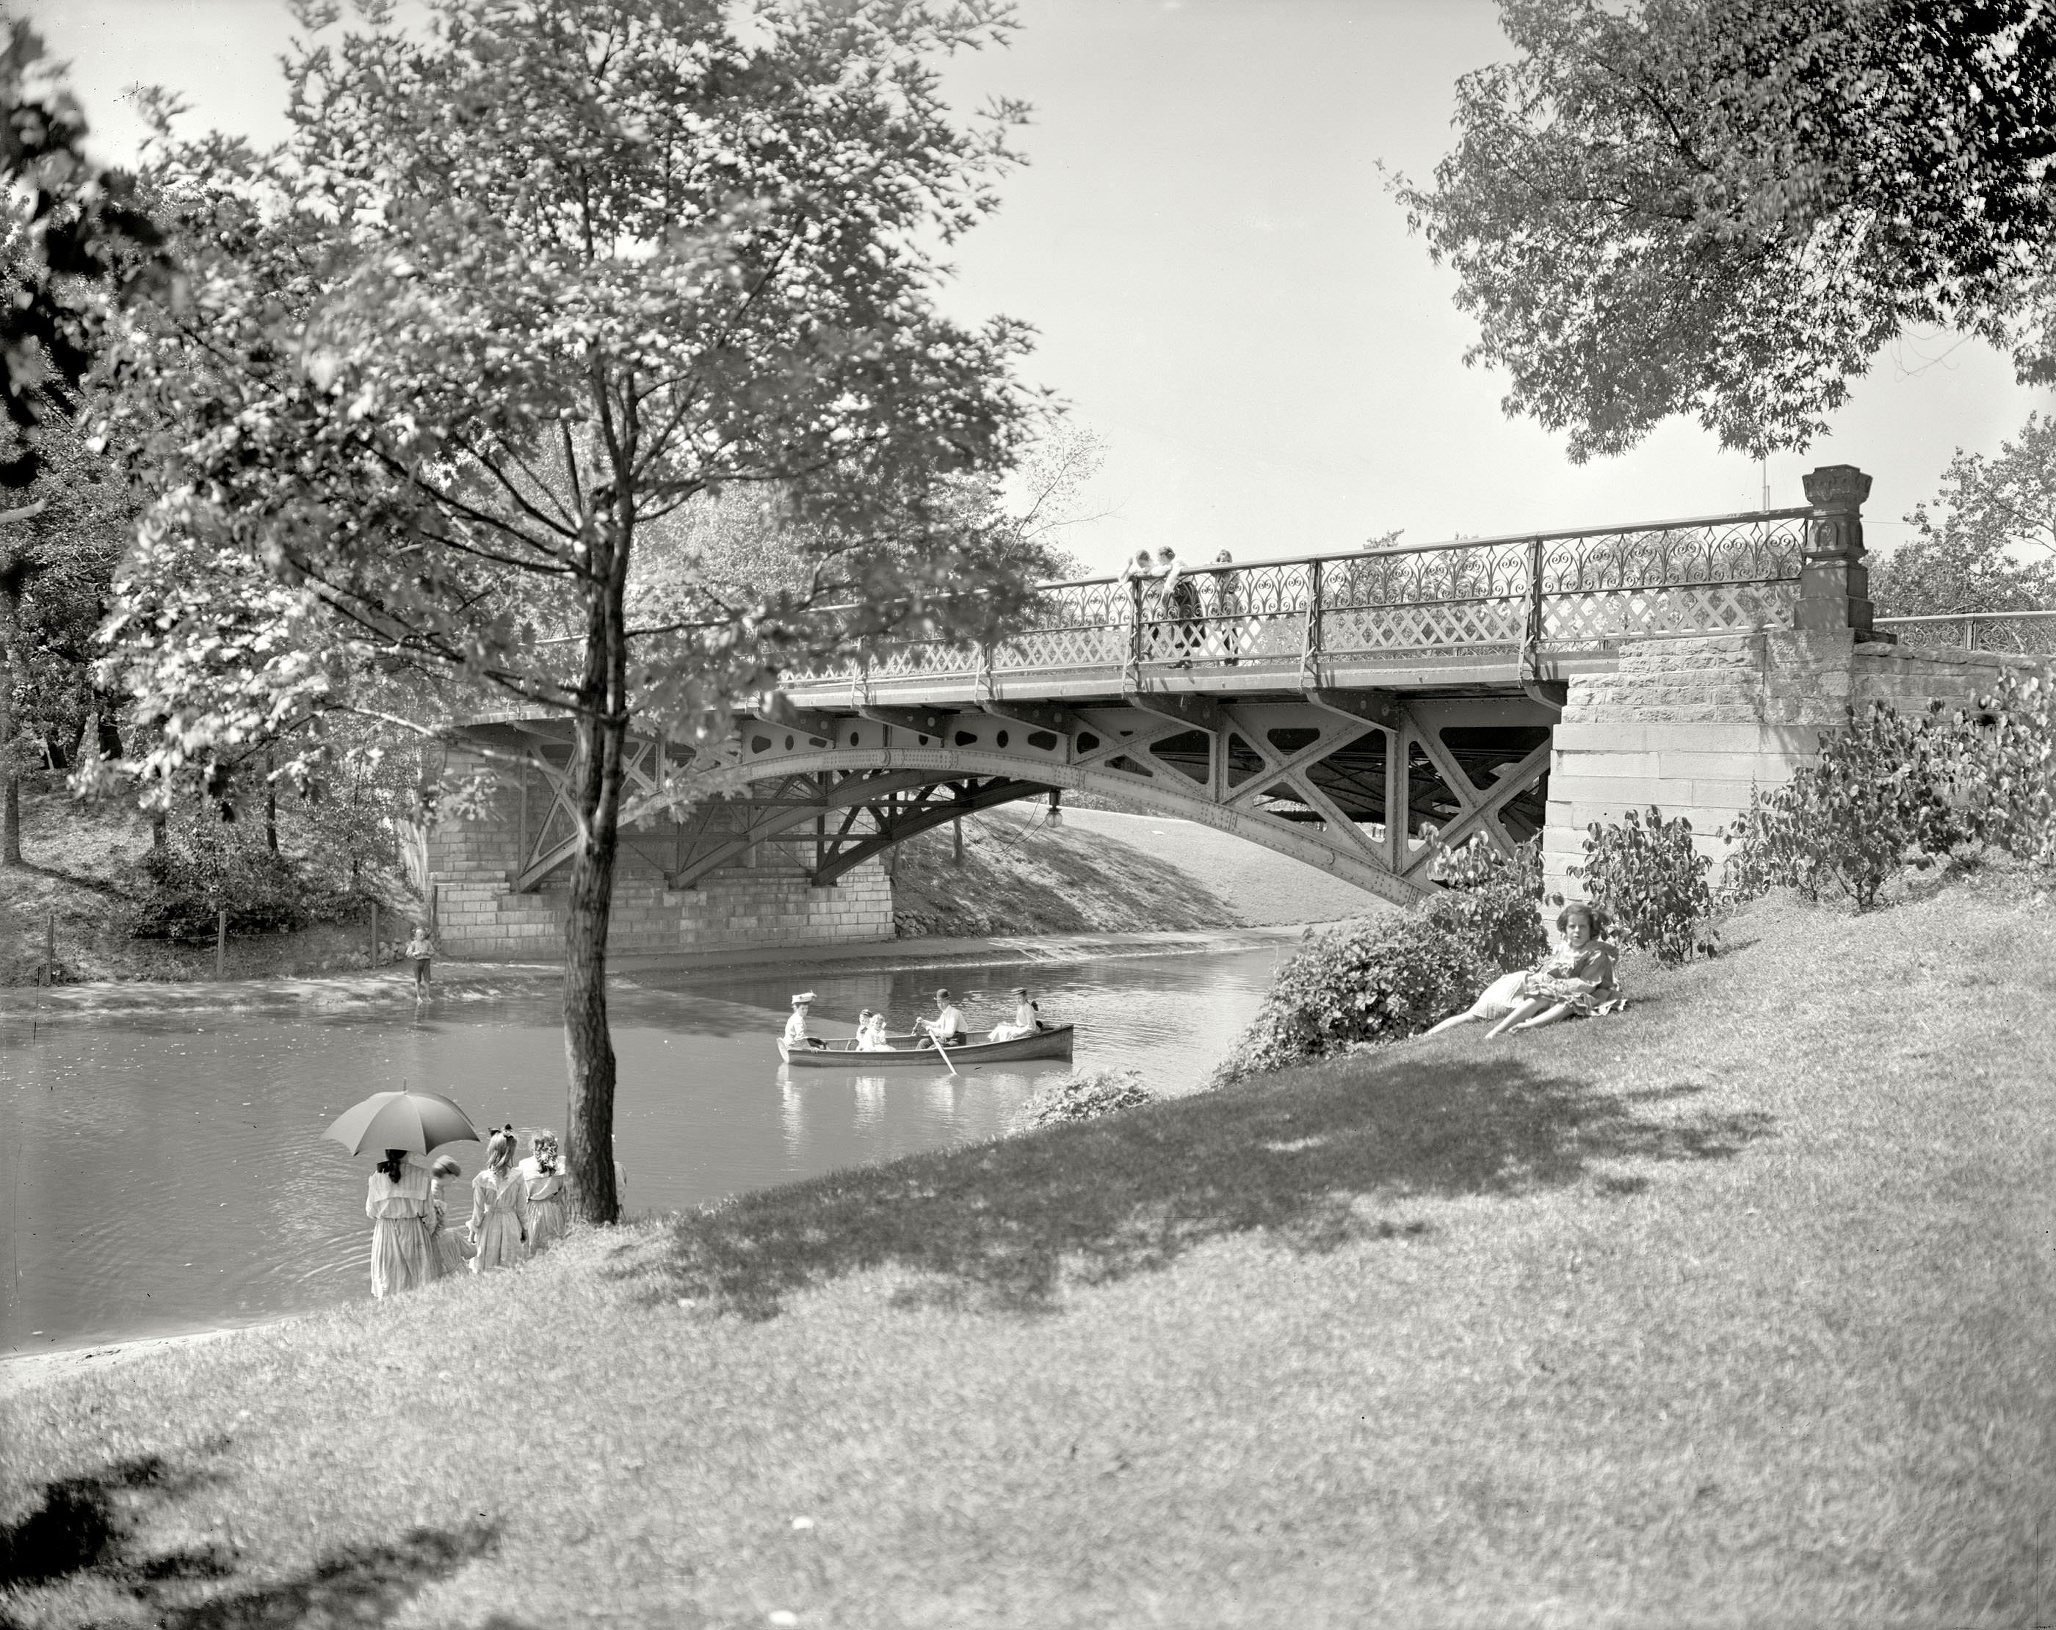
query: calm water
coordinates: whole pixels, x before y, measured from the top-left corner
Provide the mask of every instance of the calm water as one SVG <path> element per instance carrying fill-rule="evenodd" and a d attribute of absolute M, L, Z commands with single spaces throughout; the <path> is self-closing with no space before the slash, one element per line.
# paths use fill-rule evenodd
<path fill-rule="evenodd" d="M 71 1016 L 43 1022 L 31 1041 L 24 1017 L 0 1017 L 0 1353 L 235 1324 L 369 1295 L 363 1189 L 374 1154 L 353 1160 L 319 1135 L 340 1111 L 367 1093 L 409 1083 L 454 1096 L 478 1122 L 563 1129 L 564 1073 L 558 1002 L 553 990 L 535 997 L 374 1015 L 187 1014 L 156 1019 Z M 785 968 L 757 977 L 647 976 L 616 986 L 612 1006 L 619 1071 L 616 1134 L 630 1212 L 676 1209 L 757 1187 L 994 1134 L 1058 1061 L 944 1074 L 811 1071 L 789 1080 L 772 1046 L 794 988 L 818 991 L 817 1018 L 852 1019 L 860 1006 L 884 1007 L 899 1030 L 943 981 L 960 994 L 972 1024 L 997 1022 L 1013 982 L 1029 979 L 1050 1018 L 1079 1025 L 1076 1068 L 1137 1063 L 1151 1086 L 1171 1093 L 1196 1087 L 1252 1015 L 1284 946 L 1199 955 L 894 974 Z M 474 1144 L 451 1147 L 469 1179 L 483 1157 Z M 462 1181 L 445 1186 L 454 1213 L 470 1200 Z"/>

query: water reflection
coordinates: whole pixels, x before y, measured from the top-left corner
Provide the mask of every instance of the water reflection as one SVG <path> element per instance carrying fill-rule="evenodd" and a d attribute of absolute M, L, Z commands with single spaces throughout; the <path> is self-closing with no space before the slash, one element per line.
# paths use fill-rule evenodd
<path fill-rule="evenodd" d="M 31 1042 L 25 1025 L 0 1017 L 0 1344 L 13 1351 L 245 1321 L 367 1294 L 364 1186 L 371 1159 L 350 1160 L 318 1137 L 337 1113 L 368 1092 L 409 1082 L 454 1095 L 479 1123 L 563 1127 L 563 1053 L 555 993 L 395 1015 L 175 1015 L 44 1019 Z M 1002 1132 L 1039 1081 L 1068 1068 L 1063 1061 L 937 1072 L 784 1071 L 771 1047 L 797 979 L 820 993 L 816 1015 L 849 1021 L 861 1006 L 883 1007 L 901 1029 L 938 983 L 934 969 L 895 975 L 830 969 L 617 986 L 612 1002 L 619 1073 L 616 1133 L 640 1210 L 671 1210 L 772 1183 Z M 1045 1013 L 1079 1025 L 1078 1067 L 1136 1064 L 1163 1091 L 1195 1087 L 1255 1009 L 1278 949 L 1036 967 L 1031 974 Z M 1019 970 L 992 968 L 950 972 L 974 1026 L 1001 1016 Z M 476 1144 L 452 1148 L 469 1178 L 483 1156 Z"/>

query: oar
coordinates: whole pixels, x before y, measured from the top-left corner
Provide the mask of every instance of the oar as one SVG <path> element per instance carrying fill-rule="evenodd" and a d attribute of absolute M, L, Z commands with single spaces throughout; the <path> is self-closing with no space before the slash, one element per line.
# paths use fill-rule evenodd
<path fill-rule="evenodd" d="M 931 1030 L 930 1035 L 931 1040 L 942 1057 L 951 1074 L 955 1076 L 960 1074 L 949 1057 L 946 1042 Z"/>

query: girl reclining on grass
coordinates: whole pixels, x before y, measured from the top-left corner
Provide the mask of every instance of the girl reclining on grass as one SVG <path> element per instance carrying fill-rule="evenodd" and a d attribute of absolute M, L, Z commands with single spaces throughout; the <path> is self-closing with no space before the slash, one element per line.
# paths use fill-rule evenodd
<path fill-rule="evenodd" d="M 1472 1021 L 1498 1021 L 1488 1035 L 1496 1036 L 1511 1028 L 1533 1028 L 1571 1016 L 1588 1016 L 1610 1011 L 1624 1004 L 1614 974 L 1619 951 L 1603 937 L 1607 924 L 1603 915 L 1584 903 L 1566 905 L 1557 917 L 1557 926 L 1565 944 L 1534 969 L 1506 974 L 1486 988 L 1471 1008 L 1443 1020 L 1427 1032 L 1430 1036 Z"/>

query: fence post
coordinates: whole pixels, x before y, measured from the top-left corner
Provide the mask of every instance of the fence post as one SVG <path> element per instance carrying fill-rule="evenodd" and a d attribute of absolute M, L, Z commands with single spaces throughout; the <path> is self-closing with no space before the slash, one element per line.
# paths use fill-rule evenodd
<path fill-rule="evenodd" d="M 1538 536 L 1531 541 L 1529 548 L 1529 602 L 1527 610 L 1526 641 L 1531 651 L 1538 653 L 1544 634 L 1544 608 L 1543 573 L 1544 541 Z"/>
<path fill-rule="evenodd" d="M 1142 579 L 1138 576 L 1129 579 L 1129 590 L 1131 602 L 1131 630 L 1128 662 L 1131 675 L 1139 679 L 1145 649 L 1144 596 Z"/>
<path fill-rule="evenodd" d="M 1978 647 L 1978 618 L 1973 614 L 1965 616 L 1965 648 L 1975 651 Z"/>
<path fill-rule="evenodd" d="M 1806 497 L 1816 514 L 1809 522 L 1796 615 L 1797 627 L 1808 630 L 1852 629 L 1858 639 L 1868 639 L 1873 631 L 1873 608 L 1870 596 L 1860 508 L 1871 490 L 1872 478 L 1851 465 L 1830 465 L 1810 471 L 1802 478 Z"/>
<path fill-rule="evenodd" d="M 370 905 L 369 945 L 367 966 L 374 971 L 378 968 L 378 903 L 374 900 Z"/>
<path fill-rule="evenodd" d="M 54 912 L 46 912 L 46 952 L 41 983 L 46 986 L 55 984 L 56 962 L 54 944 Z"/>
<path fill-rule="evenodd" d="M 228 913 L 224 910 L 217 910 L 216 976 L 218 980 L 225 977 L 225 952 L 226 928 Z"/>
<path fill-rule="evenodd" d="M 1302 679 L 1304 685 L 1311 686 L 1317 679 L 1316 669 L 1321 652 L 1321 620 L 1324 589 L 1323 564 L 1318 558 L 1309 564 L 1308 596 L 1302 646 Z"/>

